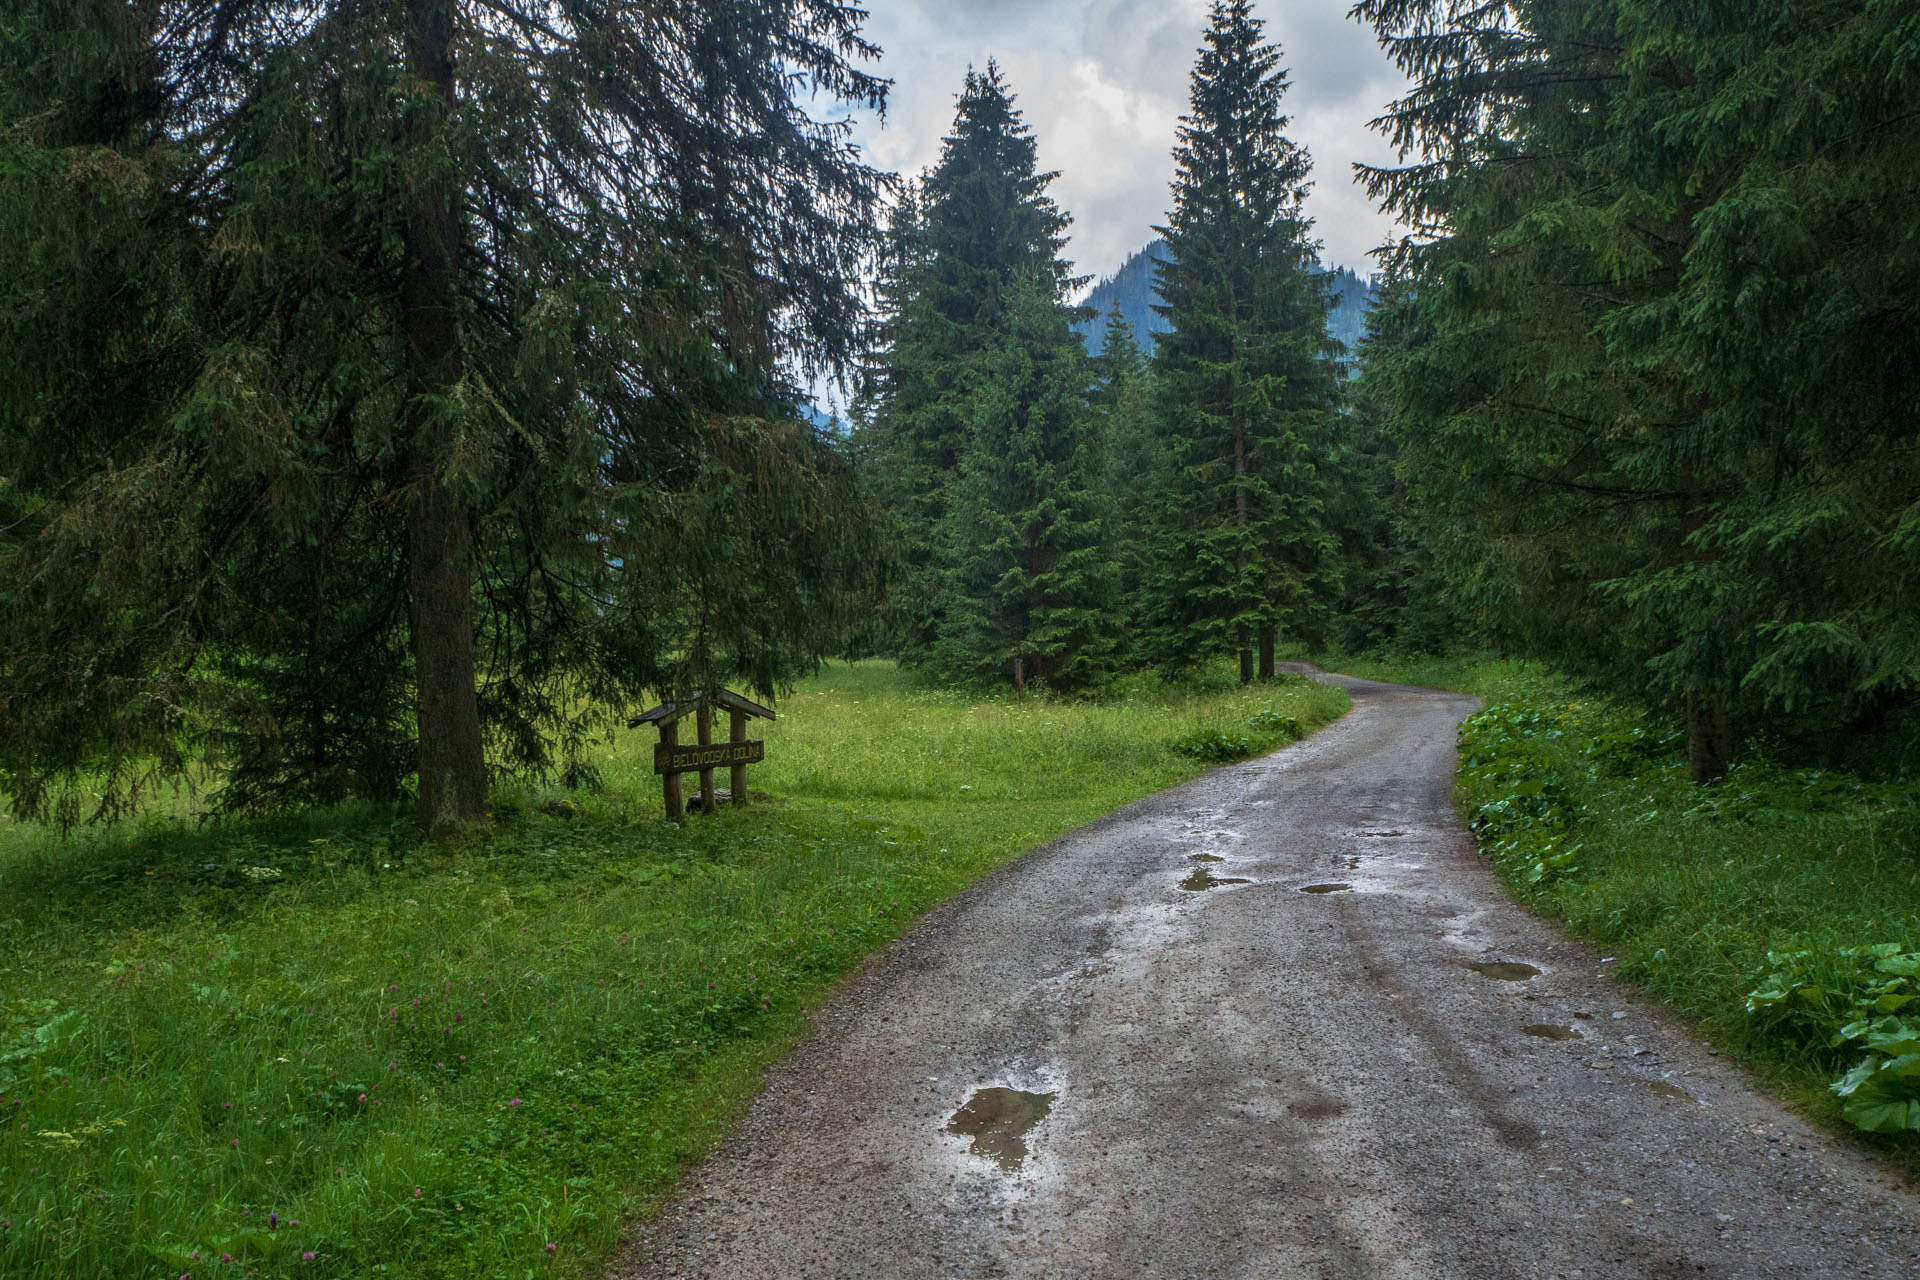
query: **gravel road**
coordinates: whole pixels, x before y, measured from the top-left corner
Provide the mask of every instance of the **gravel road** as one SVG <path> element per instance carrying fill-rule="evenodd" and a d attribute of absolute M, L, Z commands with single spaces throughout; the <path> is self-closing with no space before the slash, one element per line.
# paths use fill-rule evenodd
<path fill-rule="evenodd" d="M 776 1069 L 740 1128 L 653 1223 L 638 1228 L 610 1274 L 619 1277 L 1202 1277 L 1411 1278 L 1920 1276 L 1920 1201 L 1883 1170 L 1794 1117 L 1660 1013 L 1608 978 L 1606 957 L 1514 906 L 1477 858 L 1449 803 L 1456 724 L 1475 704 L 1462 697 L 1328 676 L 1353 692 L 1354 711 L 1304 743 L 1154 796 L 1038 851 L 957 898 L 881 953 L 819 1014 L 816 1035 Z"/>

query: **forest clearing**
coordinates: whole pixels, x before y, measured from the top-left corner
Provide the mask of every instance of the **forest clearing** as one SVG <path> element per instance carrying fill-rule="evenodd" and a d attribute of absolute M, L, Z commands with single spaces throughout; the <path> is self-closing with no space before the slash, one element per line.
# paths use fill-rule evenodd
<path fill-rule="evenodd" d="M 940 1276 L 1799 1277 L 1911 1273 L 1920 1167 L 1920 17 L 1892 0 L 1033 0 L 1026 4 L 817 0 L 73 0 L 0 16 L 0 1277 Z"/>
<path fill-rule="evenodd" d="M 624 1220 L 717 1137 L 836 977 L 954 891 L 1060 833 L 1204 769 L 1214 737 L 1240 738 L 1251 751 L 1287 741 L 1283 727 L 1249 727 L 1251 717 L 1315 728 L 1345 711 L 1344 695 L 1302 682 L 1247 691 L 1232 682 L 1105 705 L 978 702 L 915 687 L 886 662 L 834 667 L 787 699 L 754 783 L 775 798 L 674 829 L 662 823 L 648 731 L 621 735 L 600 794 L 519 795 L 486 841 L 441 848 L 392 811 L 362 806 L 280 820 L 205 825 L 168 814 L 70 836 L 16 824 L 0 828 L 5 1133 L 0 1133 L 0 1272 L 10 1276 L 197 1274 L 228 1253 L 259 1275 L 365 1275 L 373 1258 L 397 1275 L 591 1274 Z"/>
<path fill-rule="evenodd" d="M 611 1276 L 900 1277 L 1097 1275 L 1391 1277 L 1658 1275 L 1887 1277 L 1912 1273 L 1920 1203 L 1899 1177 L 1783 1107 L 1660 1006 L 1706 995 L 1719 976 L 1696 951 L 1656 962 L 1652 944 L 1704 936 L 1740 964 L 1758 926 L 1808 928 L 1815 895 L 1797 891 L 1791 920 L 1752 910 L 1792 875 L 1806 876 L 1821 860 L 1757 856 L 1755 877 L 1710 884 L 1698 865 L 1661 887 L 1628 848 L 1592 850 L 1593 892 L 1564 887 L 1558 902 L 1584 929 L 1603 934 L 1618 896 L 1640 902 L 1673 933 L 1628 923 L 1602 952 L 1515 906 L 1453 811 L 1453 731 L 1472 698 L 1334 677 L 1356 704 L 1345 718 L 1281 753 L 1216 770 L 1073 833 L 943 906 L 856 976 L 661 1220 L 641 1227 Z M 1886 916 L 1862 876 L 1821 921 L 1842 933 L 1910 917 L 1920 886 L 1907 876 Z M 1765 1047 L 1732 996 L 1715 1021 L 1748 1051 Z"/>

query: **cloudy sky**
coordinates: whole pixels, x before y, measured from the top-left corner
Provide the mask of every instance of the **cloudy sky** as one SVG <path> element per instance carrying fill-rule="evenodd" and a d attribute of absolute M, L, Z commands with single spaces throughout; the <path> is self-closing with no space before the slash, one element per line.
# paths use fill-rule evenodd
<path fill-rule="evenodd" d="M 886 51 L 877 71 L 895 82 L 885 123 L 863 117 L 857 135 L 875 165 L 909 175 L 936 161 L 966 69 L 997 59 L 1035 136 L 1043 166 L 1060 171 L 1051 193 L 1074 220 L 1069 254 L 1081 274 L 1108 275 L 1165 220 L 1175 124 L 1186 108 L 1190 67 L 1205 24 L 1208 0 L 868 0 L 867 34 Z M 1290 72 L 1290 137 L 1308 147 L 1316 167 L 1309 205 L 1326 260 L 1368 271 L 1367 251 L 1387 237 L 1391 226 L 1350 179 L 1352 162 L 1392 162 L 1392 151 L 1366 125 L 1404 84 L 1367 30 L 1345 17 L 1352 0 L 1259 0 L 1255 7 Z"/>

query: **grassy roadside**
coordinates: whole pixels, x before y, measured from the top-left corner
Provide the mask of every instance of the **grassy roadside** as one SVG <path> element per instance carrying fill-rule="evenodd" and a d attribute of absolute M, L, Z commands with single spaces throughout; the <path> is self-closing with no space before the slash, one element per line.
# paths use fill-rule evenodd
<path fill-rule="evenodd" d="M 1489 654 L 1464 654 L 1407 656 L 1327 654 L 1314 656 L 1312 660 L 1330 670 L 1377 681 L 1411 685 L 1472 694 L 1491 704 L 1515 701 L 1555 701 L 1569 696 L 1567 681 L 1540 663 L 1500 658 Z"/>
<path fill-rule="evenodd" d="M 61 839 L 38 829 L 0 826 L 0 1270 L 7 1277 L 351 1276 L 504 1277 L 592 1274 L 626 1219 L 712 1143 L 803 1023 L 804 1008 L 859 959 L 953 892 L 1050 838 L 1206 767 L 1174 743 L 1245 737 L 1256 750 L 1283 742 L 1264 710 L 1316 727 L 1346 710 L 1344 694 L 1304 683 L 1169 690 L 1145 684 L 1110 704 L 977 702 L 916 689 L 885 663 L 833 668 L 783 702 L 753 783 L 775 801 L 674 828 L 662 822 L 647 735 L 623 733 L 601 760 L 609 785 L 597 796 L 503 798 L 494 835 L 465 849 L 420 844 L 394 816 L 366 809 L 200 827 L 168 817 Z"/>
<path fill-rule="evenodd" d="M 1910 1177 L 1920 1177 L 1920 1059 L 1907 1060 L 1920 1020 L 1920 837 L 1920 785 L 1871 783 L 1843 774 L 1743 762 L 1724 783 L 1701 789 L 1688 781 L 1682 739 L 1669 728 L 1605 700 L 1578 697 L 1544 667 L 1475 656 L 1357 661 L 1341 656 L 1321 660 L 1353 675 L 1472 692 L 1490 705 L 1464 726 L 1459 801 L 1493 864 L 1517 897 L 1617 954 L 1618 976 L 1690 1018 L 1715 1046 L 1742 1061 L 1806 1113 L 1886 1154 Z M 1845 1099 L 1829 1085 L 1863 1063 L 1880 1067 Z M 1862 1122 L 1884 1129 L 1902 1132 L 1863 1133 Z"/>

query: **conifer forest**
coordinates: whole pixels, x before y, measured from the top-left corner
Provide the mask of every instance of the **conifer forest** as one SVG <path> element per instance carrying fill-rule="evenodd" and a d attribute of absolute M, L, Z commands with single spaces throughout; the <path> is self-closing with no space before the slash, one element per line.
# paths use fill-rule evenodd
<path fill-rule="evenodd" d="M 1040 104 L 1058 97 L 989 43 L 954 62 L 929 163 L 893 173 L 855 122 L 905 126 L 880 14 L 840 0 L 12 0 L 0 34 L 0 1122 L 0 1277 L 598 1275 L 731 1126 L 844 974 L 967 885 L 1104 813 L 1334 727 L 1363 693 L 1306 679 L 1319 669 L 1468 694 L 1453 802 L 1497 879 L 1799 1107 L 1910 1179 L 1919 1176 L 1920 945 L 1920 5 L 1901 0 L 1344 0 L 1330 7 L 1403 88 L 1362 121 L 1395 160 L 1329 165 L 1301 140 L 1301 50 L 1275 38 L 1272 0 L 1194 0 L 1179 39 L 1185 105 L 1152 150 L 1170 185 L 1108 280 L 1085 269 Z M 646 708 L 705 736 L 724 690 L 772 708 L 750 774 L 705 771 L 684 817 Z M 1330 258 L 1313 193 L 1351 184 L 1391 227 L 1365 263 Z"/>

